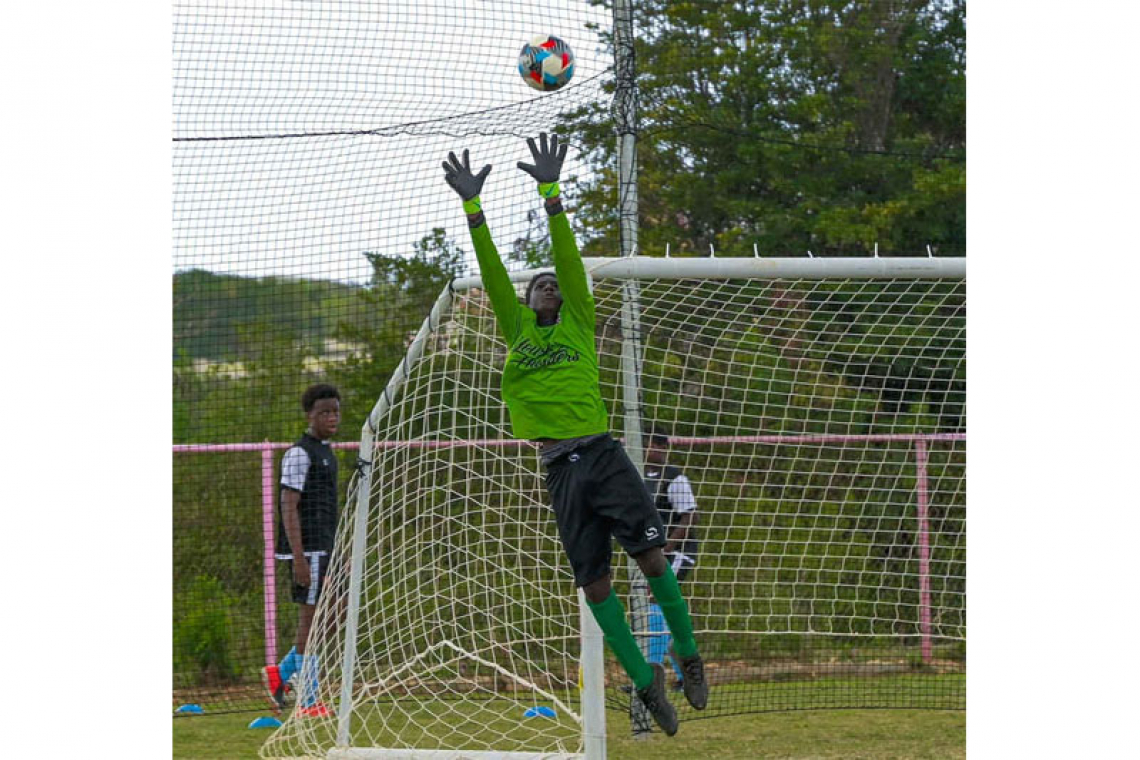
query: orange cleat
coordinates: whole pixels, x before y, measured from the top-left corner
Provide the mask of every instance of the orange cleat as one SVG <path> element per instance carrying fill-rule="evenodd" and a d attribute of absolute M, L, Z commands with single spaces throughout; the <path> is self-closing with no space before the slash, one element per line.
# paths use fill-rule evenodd
<path fill-rule="evenodd" d="M 318 701 L 311 705 L 298 707 L 296 711 L 297 716 L 303 718 L 318 718 L 331 717 L 332 713 L 323 702 Z"/>

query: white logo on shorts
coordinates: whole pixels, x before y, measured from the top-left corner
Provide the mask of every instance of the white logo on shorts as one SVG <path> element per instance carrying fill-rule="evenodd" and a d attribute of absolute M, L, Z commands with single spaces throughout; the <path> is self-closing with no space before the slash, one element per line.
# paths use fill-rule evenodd
<path fill-rule="evenodd" d="M 655 526 L 651 526 L 645 529 L 645 533 L 647 538 L 652 540 L 658 537 L 658 530 Z"/>
<path fill-rule="evenodd" d="M 580 457 L 577 453 L 571 453 L 568 458 L 570 462 L 575 462 L 579 461 Z"/>

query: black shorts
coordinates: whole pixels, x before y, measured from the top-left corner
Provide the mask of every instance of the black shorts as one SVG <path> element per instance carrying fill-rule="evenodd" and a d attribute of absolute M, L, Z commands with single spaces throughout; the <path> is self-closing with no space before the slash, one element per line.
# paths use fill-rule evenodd
<path fill-rule="evenodd" d="M 325 580 L 329 558 L 327 554 L 317 554 L 313 555 L 305 554 L 309 564 L 310 576 L 310 586 L 303 586 L 297 583 L 294 576 L 294 560 L 288 560 L 289 577 L 292 581 L 292 597 L 293 601 L 300 604 L 315 605 L 319 599 Z"/>
<path fill-rule="evenodd" d="M 584 586 L 610 573 L 611 537 L 616 538 L 628 554 L 633 556 L 666 543 L 664 528 L 647 487 L 618 440 L 605 438 L 564 455 L 547 466 L 545 480 L 555 514 L 560 539 L 571 564 L 577 586 Z"/>

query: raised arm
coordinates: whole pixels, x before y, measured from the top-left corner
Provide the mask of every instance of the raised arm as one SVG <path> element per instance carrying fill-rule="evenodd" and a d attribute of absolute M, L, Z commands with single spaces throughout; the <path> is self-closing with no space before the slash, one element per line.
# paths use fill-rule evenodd
<path fill-rule="evenodd" d="M 491 170 L 491 165 L 485 165 L 478 174 L 473 174 L 470 167 L 469 152 L 464 149 L 462 163 L 452 151 L 443 165 L 446 180 L 462 199 L 484 287 L 488 292 L 497 321 L 508 344 L 513 343 L 519 328 L 519 301 L 506 269 L 491 238 L 481 206 L 480 194 L 484 181 Z"/>
<path fill-rule="evenodd" d="M 594 327 L 594 302 L 589 289 L 586 273 L 567 217 L 563 209 L 560 198 L 559 177 L 568 146 L 560 143 L 557 135 L 551 135 L 548 142 L 546 133 L 541 133 L 537 145 L 533 137 L 527 140 L 534 162 L 530 164 L 519 162 L 518 167 L 529 174 L 537 181 L 540 195 L 544 198 L 550 226 L 555 267 L 559 286 L 563 299 L 562 309 L 572 314 L 583 326 L 592 331 Z"/>

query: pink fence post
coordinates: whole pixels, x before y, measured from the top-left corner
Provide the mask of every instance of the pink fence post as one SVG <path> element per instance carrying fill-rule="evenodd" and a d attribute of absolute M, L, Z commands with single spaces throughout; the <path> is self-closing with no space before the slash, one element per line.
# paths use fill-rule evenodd
<path fill-rule="evenodd" d="M 264 551 L 264 606 L 265 628 L 265 656 L 267 665 L 274 665 L 277 659 L 276 648 L 276 620 L 274 526 L 273 485 L 273 447 L 267 443 L 261 448 L 262 464 L 262 496 Z"/>
<path fill-rule="evenodd" d="M 930 571 L 930 553 L 928 511 L 927 452 L 926 441 L 918 438 L 915 442 L 916 465 L 917 505 L 919 544 L 920 621 L 922 640 L 921 649 L 924 664 L 930 664 L 932 657 L 931 624 Z"/>

